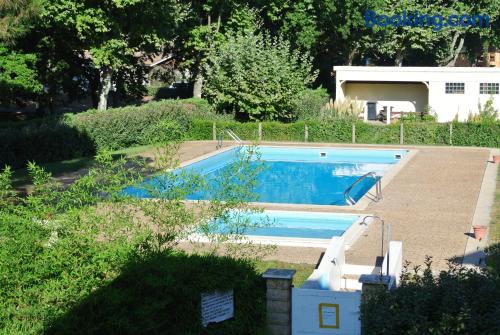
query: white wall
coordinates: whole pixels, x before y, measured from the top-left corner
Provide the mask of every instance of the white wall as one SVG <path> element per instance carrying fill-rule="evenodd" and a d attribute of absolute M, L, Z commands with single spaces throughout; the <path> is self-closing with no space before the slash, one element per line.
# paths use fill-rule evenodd
<path fill-rule="evenodd" d="M 398 102 L 398 99 L 388 99 L 388 95 L 403 97 L 410 92 L 405 89 L 406 82 L 425 83 L 429 85 L 427 102 L 431 109 L 438 116 L 438 121 L 443 122 L 452 121 L 457 114 L 460 121 L 467 120 L 470 113 L 478 113 L 478 103 L 484 104 L 490 96 L 479 94 L 479 83 L 500 83 L 500 68 L 472 67 L 467 68 L 455 67 L 373 67 L 339 66 L 334 68 L 336 74 L 337 88 L 337 98 L 341 100 L 348 96 L 355 99 L 353 95 L 366 96 L 376 101 L 381 101 L 380 105 L 384 106 L 384 102 Z M 445 82 L 456 82 L 465 83 L 465 94 L 445 94 Z M 419 88 L 415 93 L 415 98 L 407 98 L 407 102 L 413 99 L 417 102 L 417 112 L 422 100 L 422 92 Z M 387 88 L 379 89 L 377 83 L 383 83 L 388 81 L 394 88 L 394 92 L 387 92 Z M 494 107 L 500 111 L 500 95 L 494 95 Z M 361 90 L 353 85 L 353 89 L 348 88 L 356 82 L 366 82 Z M 407 108 L 411 106 L 402 103 L 399 108 Z M 380 110 L 378 105 L 376 111 Z"/>
<path fill-rule="evenodd" d="M 377 102 L 377 114 L 386 105 L 389 111 L 391 106 L 395 112 L 423 112 L 428 102 L 428 96 L 427 87 L 422 83 L 358 83 L 346 82 L 344 86 L 345 95 L 362 102 L 365 106 L 366 113 L 366 102 Z"/>
<path fill-rule="evenodd" d="M 445 85 L 447 81 L 433 81 L 429 82 L 429 104 L 438 117 L 438 122 L 444 122 L 451 121 L 457 116 L 459 121 L 466 121 L 470 113 L 475 114 L 478 112 L 478 105 L 484 106 L 484 105 L 491 95 L 479 94 L 480 82 L 494 82 L 491 78 L 490 81 L 484 80 L 478 81 L 471 81 L 465 82 L 465 90 L 464 94 L 445 94 Z M 493 95 L 495 108 L 500 111 L 500 95 Z M 464 82 L 462 79 L 452 79 L 456 82 Z M 496 81 L 500 83 L 500 74 Z"/>

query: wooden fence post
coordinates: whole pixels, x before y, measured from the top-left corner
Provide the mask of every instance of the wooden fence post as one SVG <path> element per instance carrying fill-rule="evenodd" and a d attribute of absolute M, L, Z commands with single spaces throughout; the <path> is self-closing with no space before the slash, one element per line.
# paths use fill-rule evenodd
<path fill-rule="evenodd" d="M 352 143 L 355 144 L 356 142 L 356 126 L 354 122 L 352 125 Z"/>
<path fill-rule="evenodd" d="M 260 121 L 258 124 L 258 140 L 261 141 L 262 141 L 262 134 L 263 136 L 262 128 L 262 124 Z"/>
<path fill-rule="evenodd" d="M 400 125 L 400 144 L 404 144 L 404 129 L 403 122 L 401 122 Z"/>
<path fill-rule="evenodd" d="M 453 122 L 450 122 L 449 127 L 449 144 L 452 145 L 453 145 Z"/>
<path fill-rule="evenodd" d="M 216 126 L 216 122 L 213 122 L 212 132 L 213 134 L 212 133 L 213 137 L 213 140 L 216 141 L 217 139 L 217 133 Z"/>
<path fill-rule="evenodd" d="M 308 127 L 306 123 L 305 127 L 304 140 L 306 142 L 308 142 L 309 133 L 308 131 Z"/>

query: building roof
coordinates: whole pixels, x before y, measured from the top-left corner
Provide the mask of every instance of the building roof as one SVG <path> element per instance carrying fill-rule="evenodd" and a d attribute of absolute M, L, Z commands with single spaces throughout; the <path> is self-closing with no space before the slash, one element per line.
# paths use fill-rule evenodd
<path fill-rule="evenodd" d="M 500 68 L 488 67 L 408 67 L 386 66 L 334 66 L 334 71 L 341 71 L 364 72 L 386 72 L 409 73 L 427 73 L 431 72 L 452 73 L 496 73 L 500 74 Z"/>
<path fill-rule="evenodd" d="M 407 67 L 385 66 L 334 66 L 336 80 L 341 81 L 355 81 L 378 82 L 419 82 L 442 81 L 473 81 L 496 82 L 500 81 L 500 68 L 486 67 Z"/>

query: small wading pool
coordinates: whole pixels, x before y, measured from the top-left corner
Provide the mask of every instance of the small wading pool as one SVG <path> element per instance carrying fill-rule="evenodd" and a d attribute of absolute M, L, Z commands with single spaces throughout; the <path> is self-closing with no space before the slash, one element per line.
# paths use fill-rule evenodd
<path fill-rule="evenodd" d="M 306 148 L 259 146 L 257 150 L 260 155 L 261 162 L 251 162 L 256 166 L 262 163 L 263 169 L 257 176 L 257 187 L 253 190 L 258 196 L 258 202 L 272 203 L 330 205 L 347 206 L 343 193 L 361 176 L 369 172 L 376 172 L 377 178 L 371 177 L 365 178 L 351 190 L 350 196 L 356 202 L 395 164 L 401 160 L 408 152 L 407 150 L 381 150 L 326 148 Z M 246 147 L 238 147 L 217 154 L 175 170 L 179 172 L 185 171 L 199 173 L 205 177 L 209 186 L 205 191 L 193 193 L 187 196 L 187 200 L 208 200 L 212 198 L 212 193 L 217 190 L 221 182 L 218 178 L 226 169 L 230 169 L 235 166 L 241 150 L 246 150 Z M 123 191 L 132 196 L 147 198 L 151 197 L 144 187 L 129 187 Z M 159 176 L 145 182 L 160 192 L 169 190 L 162 190 Z"/>
<path fill-rule="evenodd" d="M 238 212 L 238 216 L 247 220 L 250 225 L 265 222 L 269 226 L 249 229 L 244 234 L 250 236 L 258 236 L 296 238 L 319 239 L 330 239 L 335 236 L 341 236 L 356 222 L 361 218 L 357 215 L 330 213 L 306 212 L 288 211 L 275 211 L 270 210 L 260 213 L 246 213 Z M 218 227 L 220 233 L 226 233 L 227 229 L 222 223 Z"/>

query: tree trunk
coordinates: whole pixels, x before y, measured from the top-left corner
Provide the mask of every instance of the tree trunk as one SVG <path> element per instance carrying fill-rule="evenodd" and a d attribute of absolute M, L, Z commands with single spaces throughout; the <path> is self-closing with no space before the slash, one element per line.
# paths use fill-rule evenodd
<path fill-rule="evenodd" d="M 358 51 L 358 47 L 356 46 L 349 52 L 347 62 L 348 67 L 349 66 L 351 66 L 355 57 L 356 56 Z"/>
<path fill-rule="evenodd" d="M 202 94 L 203 81 L 204 79 L 200 69 L 197 74 L 194 82 L 193 89 L 193 97 L 197 98 L 201 98 Z"/>
<path fill-rule="evenodd" d="M 455 66 L 456 61 L 463 47 L 464 43 L 464 37 L 460 35 L 460 32 L 456 31 L 451 42 L 449 47 L 449 51 L 448 55 L 441 63 L 446 66 L 451 67 Z M 457 47 L 456 45 L 459 38 L 460 37 L 460 39 Z"/>
<path fill-rule="evenodd" d="M 395 66 L 402 67 L 403 65 L 403 61 L 404 57 L 402 52 L 400 51 L 399 50 L 396 54 L 395 62 Z"/>
<path fill-rule="evenodd" d="M 454 67 L 458 58 L 459 55 L 463 47 L 464 43 L 464 37 L 461 37 L 460 40 L 459 44 L 452 54 L 452 58 L 446 66 L 450 67 Z"/>
<path fill-rule="evenodd" d="M 112 73 L 113 73 L 111 69 L 107 67 L 105 67 L 100 69 L 100 82 L 99 95 L 98 110 L 106 110 L 107 108 L 108 98 L 111 87 L 112 81 Z"/>

